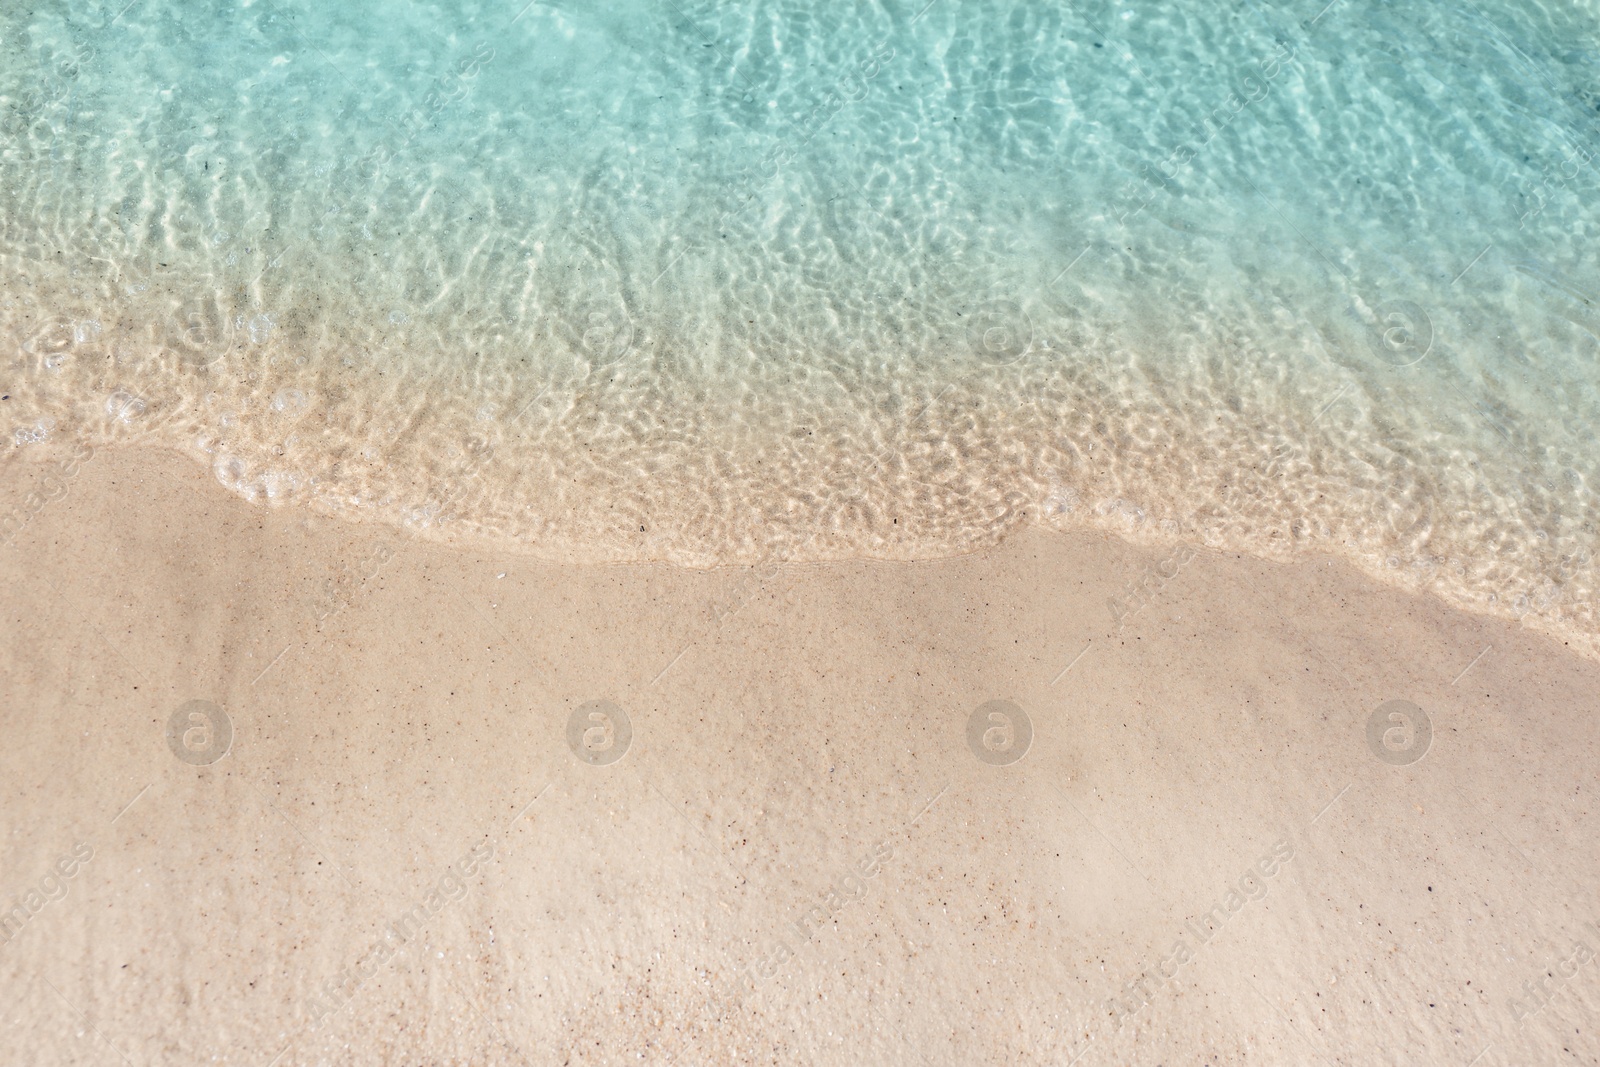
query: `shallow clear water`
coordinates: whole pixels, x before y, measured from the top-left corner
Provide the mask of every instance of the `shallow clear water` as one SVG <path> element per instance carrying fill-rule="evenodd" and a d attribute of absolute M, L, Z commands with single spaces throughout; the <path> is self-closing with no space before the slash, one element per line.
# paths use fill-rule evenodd
<path fill-rule="evenodd" d="M 1600 11 L 1593 3 L 1036 4 L 970 0 L 851 5 L 663 0 L 606 6 L 548 3 L 67 2 L 0 6 L 0 350 L 5 351 L 3 427 L 13 455 L 132 437 L 185 449 L 246 497 L 581 560 L 660 558 L 699 565 L 760 559 L 939 556 L 991 543 L 1022 522 L 1185 540 L 1260 553 L 1325 552 L 1481 610 L 1515 614 L 1593 647 L 1600 392 Z"/>

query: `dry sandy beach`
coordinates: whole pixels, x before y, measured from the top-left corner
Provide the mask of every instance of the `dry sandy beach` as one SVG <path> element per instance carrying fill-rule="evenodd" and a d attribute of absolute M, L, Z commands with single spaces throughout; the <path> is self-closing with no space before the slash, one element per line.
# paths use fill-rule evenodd
<path fill-rule="evenodd" d="M 965 559 L 698 572 L 650 565 L 578 568 L 407 541 L 387 528 L 348 526 L 240 502 L 188 459 L 162 451 L 103 449 L 46 492 L 43 465 L 13 463 L 0 482 L 0 505 L 28 516 L 0 557 L 5 709 L 1 1048 L 28 1065 L 865 1064 L 1520 1064 L 1600 1062 L 1600 908 L 1595 893 L 1598 665 L 1543 635 L 1381 587 L 1336 562 L 1284 564 L 1033 531 Z M 1107 604 L 1150 569 L 1143 605 Z"/>

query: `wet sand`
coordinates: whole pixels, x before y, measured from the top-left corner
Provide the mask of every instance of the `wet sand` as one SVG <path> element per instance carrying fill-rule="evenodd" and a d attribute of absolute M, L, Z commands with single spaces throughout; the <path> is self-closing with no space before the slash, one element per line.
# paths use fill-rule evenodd
<path fill-rule="evenodd" d="M 27 516 L 0 554 L 6 719 L 0 959 L 4 1045 L 29 1064 L 1083 1063 L 1523 1063 L 1600 1060 L 1600 914 L 1593 891 L 1599 665 L 1546 636 L 1381 586 L 1327 559 L 1290 564 L 1034 531 L 959 560 L 696 571 L 663 566 L 558 567 L 245 504 L 181 455 L 104 448 L 44 490 L 45 466 L 14 463 L 0 480 L 0 506 Z"/>

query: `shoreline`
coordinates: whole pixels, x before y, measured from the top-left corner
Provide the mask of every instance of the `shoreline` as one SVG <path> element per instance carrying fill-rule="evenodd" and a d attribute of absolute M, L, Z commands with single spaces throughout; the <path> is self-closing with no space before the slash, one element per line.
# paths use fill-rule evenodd
<path fill-rule="evenodd" d="M 393 532 L 246 504 L 172 453 L 108 448 L 0 554 L 0 583 L 16 632 L 4 665 L 18 708 L 3 773 L 15 829 L 0 851 L 22 894 L 82 842 L 93 854 L 0 949 L 0 977 L 34 1013 L 14 1025 L 16 1045 L 77 1062 L 161 1053 L 242 1065 L 511 1063 L 686 1058 L 715 1063 L 900 1062 L 944 1049 L 974 1062 L 1158 1062 L 1201 1047 L 1223 1063 L 1296 1060 L 1306 1049 L 1363 1060 L 1403 1042 L 1436 1062 L 1524 1063 L 1551 1042 L 1597 1053 L 1587 1002 L 1566 997 L 1530 1015 L 1523 984 L 1583 929 L 1586 858 L 1600 843 L 1583 784 L 1600 746 L 1600 665 L 1538 633 L 1385 587 L 1332 560 L 1279 563 L 1199 551 L 1119 631 L 1105 601 L 1162 554 L 1100 537 L 1025 530 L 993 549 L 946 561 L 809 563 L 752 583 L 749 570 L 539 563 L 519 555 L 401 542 Z M 403 914 L 421 915 L 402 944 L 384 931 Z M 488 843 L 493 859 L 465 872 L 462 857 Z"/>
<path fill-rule="evenodd" d="M 1089 537 L 1115 541 L 1129 550 L 1154 557 L 1106 598 L 1106 608 L 1116 624 L 1142 611 L 1200 552 L 1234 555 L 1267 563 L 1292 566 L 1327 563 L 1354 571 L 1375 584 L 1404 594 L 1425 596 L 1447 610 L 1512 624 L 1544 636 L 1581 656 L 1600 661 L 1600 636 L 1541 617 L 1531 601 L 1520 612 L 1496 599 L 1488 604 L 1476 596 L 1454 596 L 1420 578 L 1363 566 L 1359 556 L 1323 550 L 1270 553 L 1240 546 L 1226 546 L 1168 528 L 1172 523 L 1137 525 L 1121 530 L 1092 525 L 1062 529 L 1026 515 L 991 541 L 960 551 L 928 556 L 856 555 L 800 559 L 697 563 L 673 559 L 571 559 L 545 548 L 481 532 L 449 530 L 433 521 L 421 527 L 399 524 L 382 517 L 369 518 L 302 500 L 260 502 L 219 484 L 228 495 L 250 507 L 292 516 L 301 515 L 371 533 L 389 533 L 385 549 L 371 549 L 361 565 L 385 565 L 390 555 L 408 545 L 505 556 L 553 567 L 615 567 L 666 566 L 694 573 L 735 573 L 754 577 L 757 588 L 777 573 L 791 568 L 872 563 L 924 565 L 979 557 L 998 550 L 1014 538 L 1038 534 L 1068 538 Z M 77 444 L 69 451 L 58 445 L 39 457 L 13 456 L 13 469 L 43 471 L 36 487 L 8 504 L 0 497 L 0 550 L 13 541 L 43 508 L 69 494 L 79 468 L 106 451 L 148 456 L 157 465 L 174 458 L 195 469 L 206 483 L 220 482 L 193 451 L 136 438 Z M 464 484 L 479 473 L 488 452 L 472 453 L 451 487 L 429 493 L 445 507 L 464 496 Z M 142 407 L 137 400 L 120 393 L 117 418 L 123 426 L 135 426 Z M 1104 512 L 1114 512 L 1124 501 L 1105 502 Z M 331 610 L 340 610 L 338 597 L 330 598 Z M 47 493 L 40 491 L 53 480 L 55 486 Z"/>

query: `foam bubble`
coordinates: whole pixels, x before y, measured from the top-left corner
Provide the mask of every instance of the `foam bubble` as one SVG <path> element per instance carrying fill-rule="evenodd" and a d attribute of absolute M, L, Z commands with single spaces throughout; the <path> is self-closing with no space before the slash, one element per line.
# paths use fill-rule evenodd
<path fill-rule="evenodd" d="M 105 411 L 108 417 L 125 424 L 131 424 L 140 418 L 146 411 L 147 405 L 141 398 L 124 390 L 116 390 L 107 397 L 105 404 Z"/>

